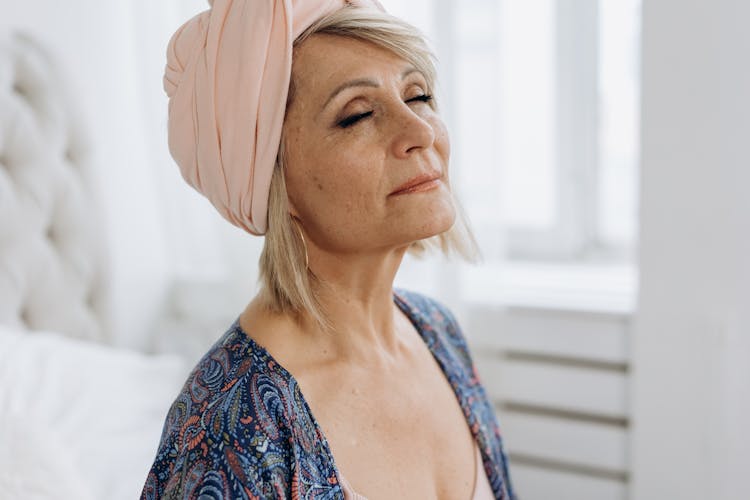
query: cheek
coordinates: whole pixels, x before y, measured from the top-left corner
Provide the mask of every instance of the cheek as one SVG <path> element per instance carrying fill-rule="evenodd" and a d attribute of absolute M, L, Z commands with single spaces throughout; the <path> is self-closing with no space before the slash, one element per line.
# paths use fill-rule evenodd
<path fill-rule="evenodd" d="M 325 178 L 321 180 L 323 187 L 318 193 L 319 197 L 318 201 L 338 219 L 355 218 L 363 212 L 370 212 L 375 209 L 375 192 L 373 191 L 374 181 L 370 176 L 363 172 L 356 170 L 356 166 L 345 164 L 340 164 L 335 166 L 331 165 L 331 171 L 326 173 Z"/>
<path fill-rule="evenodd" d="M 367 169 L 367 163 L 361 158 L 354 158 L 340 154 L 331 154 L 331 150 L 326 152 L 313 148 L 306 156 L 297 155 L 294 162 L 288 165 L 287 179 L 288 195 L 293 204 L 309 222 L 326 226 L 346 226 L 349 219 L 357 225 L 362 217 L 378 209 L 376 188 L 378 180 L 373 178 L 372 172 Z"/>
<path fill-rule="evenodd" d="M 328 196 L 331 203 L 337 205 L 346 204 L 347 208 L 355 208 L 376 196 L 376 192 L 381 180 L 379 174 L 382 162 L 379 153 L 379 148 L 373 148 L 371 143 L 359 138 L 355 140 L 322 140 L 310 150 L 309 161 L 313 162 L 312 169 L 317 180 L 322 186 L 321 192 Z"/>
<path fill-rule="evenodd" d="M 435 132 L 435 145 L 436 149 L 440 155 L 446 162 L 446 168 L 447 166 L 447 161 L 450 156 L 450 140 L 447 128 L 441 119 L 436 119 L 433 124 L 433 128 Z"/>

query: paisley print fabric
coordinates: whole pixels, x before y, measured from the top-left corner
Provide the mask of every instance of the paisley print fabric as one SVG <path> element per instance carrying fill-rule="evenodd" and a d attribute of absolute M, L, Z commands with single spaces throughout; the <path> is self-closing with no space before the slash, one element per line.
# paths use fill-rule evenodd
<path fill-rule="evenodd" d="M 257 500 L 276 499 L 344 500 L 340 477 L 327 442 L 295 380 L 264 348 L 253 341 L 239 326 L 239 317 L 197 364 L 167 415 L 156 457 L 145 483 L 141 498 L 145 500 L 162 498 L 216 500 L 243 499 Z M 396 289 L 393 294 L 396 305 L 409 317 L 435 358 L 453 389 L 481 453 L 485 473 L 496 499 L 515 499 L 509 476 L 508 465 L 498 424 L 493 408 L 477 375 L 465 340 L 452 314 L 439 302 L 417 293 Z"/>

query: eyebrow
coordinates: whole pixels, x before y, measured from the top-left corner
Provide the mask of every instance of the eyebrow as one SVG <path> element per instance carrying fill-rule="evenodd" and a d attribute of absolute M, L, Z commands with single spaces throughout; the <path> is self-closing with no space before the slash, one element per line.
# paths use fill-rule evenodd
<path fill-rule="evenodd" d="M 369 87 L 376 88 L 380 86 L 378 82 L 369 78 L 359 78 L 344 83 L 335 88 L 333 92 L 329 96 L 322 107 L 321 110 L 325 109 L 332 100 L 340 93 L 348 88 L 357 87 Z M 417 68 L 411 66 L 402 72 L 401 77 L 402 80 L 414 72 L 420 72 Z"/>

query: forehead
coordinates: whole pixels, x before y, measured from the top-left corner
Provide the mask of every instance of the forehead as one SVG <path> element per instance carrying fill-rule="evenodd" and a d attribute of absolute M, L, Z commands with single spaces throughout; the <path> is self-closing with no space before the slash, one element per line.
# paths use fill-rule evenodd
<path fill-rule="evenodd" d="M 294 49 L 292 73 L 296 92 L 302 91 L 310 97 L 324 95 L 343 82 L 353 79 L 366 77 L 385 78 L 395 75 L 401 75 L 404 69 L 411 66 L 408 62 L 388 50 L 368 42 L 348 37 L 325 34 L 316 34 L 307 39 Z"/>

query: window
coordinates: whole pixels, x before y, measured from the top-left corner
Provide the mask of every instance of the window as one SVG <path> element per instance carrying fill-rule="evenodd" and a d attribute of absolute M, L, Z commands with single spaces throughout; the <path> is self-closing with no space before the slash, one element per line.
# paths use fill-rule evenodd
<path fill-rule="evenodd" d="M 640 0 L 472 0 L 457 2 L 446 0 L 412 2 L 383 2 L 387 9 L 422 28 L 432 40 L 440 61 L 443 108 L 453 139 L 453 177 L 486 256 L 526 260 L 624 262 L 631 260 L 636 237 L 638 137 L 638 48 Z"/>

